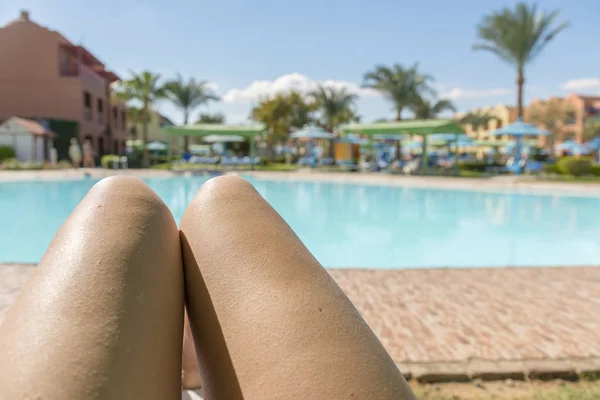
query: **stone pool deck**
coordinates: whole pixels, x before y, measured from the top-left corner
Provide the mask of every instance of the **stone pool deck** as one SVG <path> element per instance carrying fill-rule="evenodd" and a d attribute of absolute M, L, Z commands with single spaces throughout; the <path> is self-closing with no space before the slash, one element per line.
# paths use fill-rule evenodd
<path fill-rule="evenodd" d="M 422 382 L 453 380 L 460 381 L 474 378 L 491 379 L 521 379 L 526 376 L 576 378 L 578 374 L 600 371 L 600 267 L 559 267 L 551 268 L 414 269 L 398 270 L 334 269 L 329 272 L 350 298 L 405 374 Z M 0 323 L 35 266 L 0 264 Z"/>
<path fill-rule="evenodd" d="M 538 180 L 531 176 L 500 176 L 488 178 L 468 178 L 425 176 L 414 176 L 394 175 L 382 173 L 351 173 L 315 171 L 310 169 L 303 169 L 296 171 L 286 172 L 264 171 L 225 171 L 226 174 L 237 174 L 245 176 L 252 176 L 259 179 L 346 183 L 347 184 L 380 185 L 404 187 L 461 190 L 468 190 L 500 192 L 508 190 L 515 192 L 560 195 L 600 196 L 600 184 L 596 183 L 566 182 L 555 182 Z M 145 169 L 125 170 L 112 170 L 99 168 L 89 169 L 75 169 L 30 171 L 0 171 L 0 182 L 12 182 L 19 181 L 80 179 L 86 176 L 96 179 L 117 175 L 133 175 L 142 178 L 163 178 L 190 175 L 190 172 Z M 212 171 L 212 173 L 219 173 L 224 171 Z M 203 171 L 194 171 L 199 175 Z"/>

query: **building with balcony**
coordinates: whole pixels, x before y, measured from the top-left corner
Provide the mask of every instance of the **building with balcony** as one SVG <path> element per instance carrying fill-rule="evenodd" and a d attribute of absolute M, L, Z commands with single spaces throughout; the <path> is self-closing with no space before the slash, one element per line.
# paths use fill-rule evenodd
<path fill-rule="evenodd" d="M 105 65 L 85 47 L 73 43 L 58 32 L 42 26 L 32 21 L 28 11 L 21 11 L 20 17 L 0 28 L 0 115 L 0 121 L 16 116 L 36 120 L 57 134 L 54 142 L 59 154 L 59 158 L 66 158 L 69 140 L 76 136 L 80 141 L 90 139 L 97 157 L 107 153 L 123 154 L 127 137 L 126 106 L 111 95 L 111 84 L 120 79 L 116 74 L 106 69 Z"/>
<path fill-rule="evenodd" d="M 508 138 L 504 137 L 488 136 L 488 132 L 495 130 L 514 122 L 517 120 L 517 111 L 516 107 L 499 104 L 495 106 L 486 106 L 473 109 L 467 112 L 456 113 L 454 117 L 456 119 L 460 119 L 468 114 L 472 114 L 482 116 L 487 116 L 491 117 L 484 123 L 479 125 L 464 124 L 465 133 L 475 140 L 507 140 Z"/>
<path fill-rule="evenodd" d="M 557 122 L 557 141 L 560 142 L 567 140 L 573 139 L 579 143 L 584 142 L 584 129 L 588 120 L 600 118 L 600 96 L 589 96 L 573 93 L 563 98 L 553 97 L 547 100 L 535 99 L 530 103 L 528 107 L 536 106 L 543 104 L 547 101 L 552 99 L 557 100 L 561 100 L 567 112 L 565 120 Z"/>

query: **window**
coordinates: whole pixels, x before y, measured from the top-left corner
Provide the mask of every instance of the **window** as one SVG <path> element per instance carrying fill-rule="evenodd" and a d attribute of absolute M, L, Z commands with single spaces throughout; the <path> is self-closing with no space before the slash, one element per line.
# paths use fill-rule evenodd
<path fill-rule="evenodd" d="M 112 112 L 113 110 L 113 116 L 114 124 L 115 128 L 118 124 L 118 115 L 117 117 L 118 111 L 117 107 L 113 107 Z"/>
<path fill-rule="evenodd" d="M 575 123 L 576 119 L 576 115 L 575 112 L 569 111 L 567 114 L 565 122 L 567 125 L 571 125 Z"/>
<path fill-rule="evenodd" d="M 88 92 L 84 92 L 84 116 L 85 120 L 92 120 L 92 97 L 90 93 Z"/>
<path fill-rule="evenodd" d="M 98 123 L 104 123 L 104 118 L 103 109 L 104 105 L 103 100 L 99 98 L 98 100 L 97 98 L 97 109 Z"/>
<path fill-rule="evenodd" d="M 126 113 L 123 109 L 121 112 L 121 118 L 122 128 L 125 129 L 126 127 Z"/>

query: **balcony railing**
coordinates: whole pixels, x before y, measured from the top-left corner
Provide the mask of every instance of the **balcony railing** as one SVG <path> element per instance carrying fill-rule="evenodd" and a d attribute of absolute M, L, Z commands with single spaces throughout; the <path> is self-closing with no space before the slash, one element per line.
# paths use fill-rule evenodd
<path fill-rule="evenodd" d="M 92 109 L 88 107 L 84 107 L 84 119 L 90 121 L 92 120 Z"/>
<path fill-rule="evenodd" d="M 61 66 L 60 71 L 60 76 L 63 77 L 74 77 L 79 75 L 79 69 L 77 65 L 75 64 L 68 64 L 70 65 L 65 65 Z"/>
<path fill-rule="evenodd" d="M 102 112 L 98 112 L 97 119 L 98 123 L 103 124 L 104 122 L 104 114 Z"/>

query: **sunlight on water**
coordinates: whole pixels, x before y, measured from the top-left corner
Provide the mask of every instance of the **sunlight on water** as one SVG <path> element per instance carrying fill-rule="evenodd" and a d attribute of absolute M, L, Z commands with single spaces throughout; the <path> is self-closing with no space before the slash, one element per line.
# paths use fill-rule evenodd
<path fill-rule="evenodd" d="M 506 192 L 500 193 L 355 185 L 317 182 L 251 180 L 257 189 L 287 221 L 322 264 L 327 267 L 366 267 L 370 268 L 589 265 L 596 265 L 600 251 L 600 229 L 596 215 L 600 205 L 600 198 L 535 195 Z M 95 182 L 91 180 L 73 181 L 0 183 L 0 210 L 3 228 L 0 234 L 0 262 L 38 262 L 56 231 Z M 145 180 L 165 201 L 178 221 L 205 178 L 162 178 Z"/>

